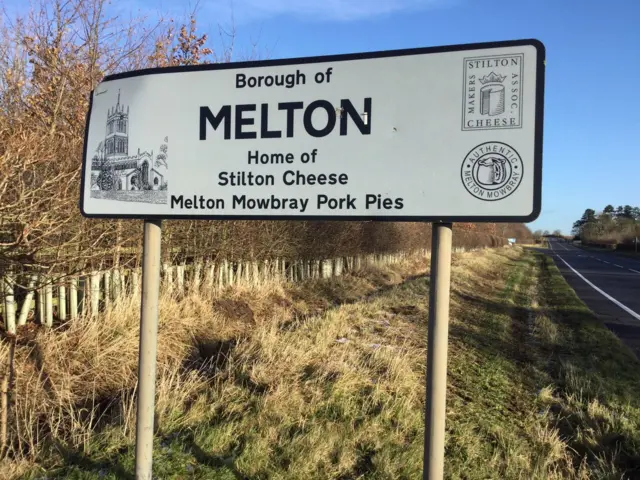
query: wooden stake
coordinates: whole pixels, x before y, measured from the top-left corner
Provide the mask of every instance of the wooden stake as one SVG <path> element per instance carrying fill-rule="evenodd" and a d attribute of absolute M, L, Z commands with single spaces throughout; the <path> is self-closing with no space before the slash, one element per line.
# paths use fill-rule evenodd
<path fill-rule="evenodd" d="M 69 294 L 70 310 L 70 318 L 73 320 L 77 319 L 78 315 L 78 277 L 71 277 L 69 281 L 69 290 L 70 296 Z"/>
<path fill-rule="evenodd" d="M 34 287 L 37 279 L 37 275 L 32 275 L 29 281 L 28 288 L 27 286 L 28 291 L 21 309 L 20 314 L 18 320 L 18 326 L 25 325 L 28 319 L 29 314 L 35 293 Z"/>
<path fill-rule="evenodd" d="M 64 284 L 59 286 L 59 296 L 58 309 L 59 319 L 62 321 L 66 320 L 67 313 L 66 296 L 66 288 Z"/>
<path fill-rule="evenodd" d="M 53 287 L 51 283 L 47 283 L 44 288 L 45 288 L 45 326 L 49 327 L 53 327 Z M 47 281 L 50 282 L 50 280 Z"/>

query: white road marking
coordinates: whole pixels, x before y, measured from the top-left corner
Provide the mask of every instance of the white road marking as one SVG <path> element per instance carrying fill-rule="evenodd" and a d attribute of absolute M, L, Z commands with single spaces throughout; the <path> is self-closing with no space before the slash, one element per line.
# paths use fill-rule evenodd
<path fill-rule="evenodd" d="M 603 260 L 601 261 L 605 262 L 604 263 L 609 264 L 611 263 Z"/>
<path fill-rule="evenodd" d="M 623 304 L 602 290 L 587 279 L 570 265 L 564 259 L 558 255 L 557 257 L 561 260 L 577 275 L 595 290 L 614 303 L 631 315 L 635 318 L 640 321 L 640 315 Z"/>
<path fill-rule="evenodd" d="M 615 264 L 613 265 L 619 268 L 624 268 L 624 267 L 620 265 Z"/>
<path fill-rule="evenodd" d="M 640 274 L 640 271 L 635 270 L 633 269 L 629 269 L 630 271 Z"/>

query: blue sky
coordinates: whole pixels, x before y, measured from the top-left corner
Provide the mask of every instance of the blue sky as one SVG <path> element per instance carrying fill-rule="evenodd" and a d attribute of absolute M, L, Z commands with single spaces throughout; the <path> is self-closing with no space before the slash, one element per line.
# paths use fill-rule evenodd
<path fill-rule="evenodd" d="M 237 33 L 236 48 L 238 60 L 249 54 L 254 43 L 260 57 L 278 58 L 345 53 L 537 37 L 547 46 L 547 69 L 544 141 L 543 208 L 539 219 L 528 226 L 533 229 L 560 229 L 567 233 L 586 208 L 602 209 L 605 205 L 640 205 L 640 45 L 640 0 L 277 0 L 201 0 L 196 6 L 201 29 L 211 32 L 214 46 L 218 41 L 218 25 L 230 27 L 233 19 Z M 151 13 L 161 10 L 177 17 L 191 11 L 195 4 L 177 0 L 134 0 L 116 3 L 118 9 Z"/>

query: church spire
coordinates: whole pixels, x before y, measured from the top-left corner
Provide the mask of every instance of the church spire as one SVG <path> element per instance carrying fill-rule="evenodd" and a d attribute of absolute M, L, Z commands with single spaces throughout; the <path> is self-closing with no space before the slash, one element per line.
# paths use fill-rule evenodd
<path fill-rule="evenodd" d="M 119 88 L 118 92 L 116 108 L 116 113 L 119 109 L 120 101 L 120 90 Z"/>

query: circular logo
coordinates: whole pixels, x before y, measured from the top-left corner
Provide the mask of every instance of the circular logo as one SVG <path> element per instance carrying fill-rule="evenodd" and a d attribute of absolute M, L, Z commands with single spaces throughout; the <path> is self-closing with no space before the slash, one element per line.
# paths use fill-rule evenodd
<path fill-rule="evenodd" d="M 521 182 L 523 174 L 523 165 L 521 157 L 515 149 L 503 142 L 487 142 L 477 146 L 468 153 L 463 162 L 461 172 L 463 184 L 469 193 L 480 200 L 493 201 L 504 199 L 510 195 L 517 189 Z"/>

